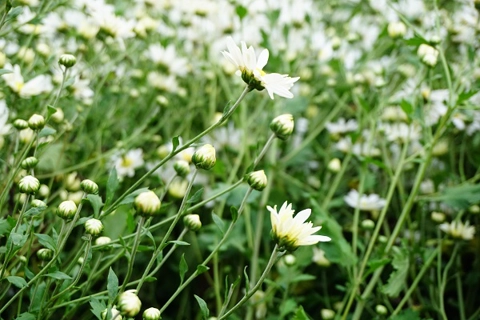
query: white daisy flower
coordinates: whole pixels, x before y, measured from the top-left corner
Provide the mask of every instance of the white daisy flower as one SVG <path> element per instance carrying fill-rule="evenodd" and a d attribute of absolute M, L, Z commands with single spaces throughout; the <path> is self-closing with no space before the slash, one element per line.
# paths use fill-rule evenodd
<path fill-rule="evenodd" d="M 465 240 L 469 240 L 473 239 L 475 232 L 475 227 L 470 225 L 468 221 L 465 224 L 460 221 L 453 221 L 450 223 L 444 223 L 439 226 L 440 230 L 444 231 L 445 232 L 454 238 L 462 239 Z"/>
<path fill-rule="evenodd" d="M 345 202 L 352 208 L 358 208 L 365 211 L 374 211 L 381 210 L 386 204 L 386 200 L 380 197 L 376 194 L 364 195 L 360 195 L 357 190 L 351 190 L 344 198 Z"/>
<path fill-rule="evenodd" d="M 4 68 L 12 71 L 11 73 L 3 74 L 2 77 L 10 88 L 22 98 L 28 98 L 52 91 L 53 87 L 50 76 L 42 75 L 37 76 L 29 81 L 25 82 L 20 69 L 19 65 L 14 65 L 6 64 Z"/>
<path fill-rule="evenodd" d="M 116 169 L 118 178 L 121 180 L 126 176 L 133 177 L 135 173 L 135 169 L 136 169 L 144 165 L 143 154 L 142 149 L 134 149 L 129 151 L 125 154 L 120 155 L 116 155 L 112 158 L 112 162 Z"/>
<path fill-rule="evenodd" d="M 221 51 L 225 58 L 235 66 L 237 70 L 237 74 L 241 76 L 244 82 L 248 84 L 251 90 L 255 89 L 260 91 L 266 89 L 271 99 L 274 99 L 273 95 L 275 94 L 287 98 L 292 98 L 294 95 L 289 91 L 293 85 L 299 78 L 299 77 L 292 78 L 287 75 L 284 75 L 276 73 L 266 73 L 263 69 L 268 61 L 269 56 L 269 52 L 266 48 L 261 52 L 257 59 L 254 48 L 251 46 L 247 48 L 245 42 L 241 42 L 241 48 L 237 46 L 230 36 L 227 40 L 227 45 L 228 51 Z"/>
<path fill-rule="evenodd" d="M 286 200 L 278 212 L 276 206 L 273 207 L 267 206 L 267 208 L 270 212 L 272 227 L 272 234 L 274 239 L 279 246 L 289 251 L 293 251 L 298 248 L 298 246 L 312 245 L 321 242 L 327 242 L 331 240 L 331 237 L 313 234 L 321 229 L 321 226 L 313 227 L 312 222 L 305 222 L 311 213 L 311 209 L 302 210 L 293 217 L 294 212 L 291 205 Z"/>

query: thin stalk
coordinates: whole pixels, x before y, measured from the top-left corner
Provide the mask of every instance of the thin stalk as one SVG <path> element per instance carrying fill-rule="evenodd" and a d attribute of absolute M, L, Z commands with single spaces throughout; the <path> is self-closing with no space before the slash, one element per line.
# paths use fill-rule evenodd
<path fill-rule="evenodd" d="M 120 290 L 119 289 L 119 293 L 124 291 L 129 280 L 132 274 L 133 268 L 134 263 L 137 250 L 139 244 L 143 226 L 145 221 L 145 217 L 143 216 L 142 216 L 137 227 L 137 231 L 132 248 L 132 250 L 130 256 L 129 263 L 127 269 L 127 273 L 124 280 Z"/>

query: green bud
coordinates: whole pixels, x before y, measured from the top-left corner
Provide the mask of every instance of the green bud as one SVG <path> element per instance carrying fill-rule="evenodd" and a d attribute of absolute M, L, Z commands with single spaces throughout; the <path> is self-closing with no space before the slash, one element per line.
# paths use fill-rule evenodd
<path fill-rule="evenodd" d="M 138 213 L 143 216 L 151 216 L 155 214 L 160 210 L 161 204 L 160 200 L 156 194 L 152 191 L 141 192 L 135 199 L 134 202 L 134 206 Z"/>
<path fill-rule="evenodd" d="M 29 157 L 25 159 L 21 162 L 21 167 L 24 169 L 28 170 L 29 169 L 35 168 L 38 163 L 38 159 L 35 157 Z"/>
<path fill-rule="evenodd" d="M 44 248 L 37 250 L 37 256 L 40 260 L 44 261 L 48 261 L 52 259 L 53 257 L 53 251 L 50 249 Z"/>
<path fill-rule="evenodd" d="M 267 178 L 264 172 L 264 170 L 258 170 L 260 171 L 255 171 L 248 174 L 246 179 L 251 188 L 256 190 L 261 191 L 266 188 L 267 182 Z"/>
<path fill-rule="evenodd" d="M 284 114 L 274 118 L 270 124 L 270 128 L 276 136 L 277 137 L 282 140 L 287 140 L 290 136 L 292 133 L 294 129 L 294 120 L 292 115 L 290 114 Z"/>
<path fill-rule="evenodd" d="M 59 217 L 65 220 L 68 220 L 73 219 L 77 211 L 77 206 L 74 201 L 70 200 L 66 200 L 66 201 L 61 202 L 56 212 Z"/>
<path fill-rule="evenodd" d="M 13 123 L 13 125 L 16 129 L 21 130 L 28 128 L 28 126 L 29 126 L 27 121 L 22 119 L 16 119 Z"/>
<path fill-rule="evenodd" d="M 110 249 L 111 238 L 106 236 L 100 236 L 102 237 L 98 237 L 95 241 L 95 245 L 97 246 L 101 246 L 99 249 L 99 250 L 104 251 L 106 251 Z"/>
<path fill-rule="evenodd" d="M 143 314 L 143 320 L 157 320 L 161 319 L 161 317 L 160 310 L 156 308 L 151 307 L 151 308 L 146 309 Z"/>
<path fill-rule="evenodd" d="M 76 63 L 76 57 L 70 54 L 65 54 L 61 55 L 58 62 L 59 62 L 59 64 L 64 66 L 67 68 L 69 68 L 75 65 Z"/>
<path fill-rule="evenodd" d="M 37 199 L 33 199 L 31 202 L 31 206 L 34 207 L 47 207 L 46 203 L 44 201 Z"/>
<path fill-rule="evenodd" d="M 200 148 L 194 153 L 192 157 L 192 161 L 198 169 L 210 170 L 215 165 L 216 161 L 216 154 L 215 149 L 212 145 L 208 144 L 206 144 Z"/>
<path fill-rule="evenodd" d="M 184 160 L 180 160 L 176 162 L 175 161 L 174 168 L 178 176 L 182 177 L 186 177 L 190 172 L 190 166 L 188 162 Z"/>
<path fill-rule="evenodd" d="M 194 231 L 198 231 L 202 226 L 201 219 L 200 221 L 200 216 L 196 214 L 188 214 L 190 215 L 186 215 L 183 220 L 185 225 L 189 230 Z"/>
<path fill-rule="evenodd" d="M 99 235 L 103 230 L 104 227 L 101 221 L 97 219 L 91 218 L 86 221 L 84 225 L 86 233 L 95 236 Z"/>
<path fill-rule="evenodd" d="M 97 184 L 93 181 L 88 179 L 84 179 L 80 184 L 81 189 L 86 193 L 89 194 L 98 194 L 98 190 L 99 188 Z"/>
<path fill-rule="evenodd" d="M 119 309 L 123 315 L 125 315 L 129 317 L 135 317 L 139 312 L 141 308 L 141 302 L 136 293 L 136 290 L 127 290 L 119 295 L 118 301 L 118 305 Z"/>
<path fill-rule="evenodd" d="M 33 194 L 35 194 L 38 190 L 40 186 L 40 183 L 38 179 L 30 175 L 28 175 L 24 177 L 19 181 L 19 188 L 22 193 Z"/>
<path fill-rule="evenodd" d="M 33 130 L 42 130 L 45 125 L 45 120 L 43 116 L 37 114 L 33 114 L 29 119 L 28 122 L 28 126 Z"/>

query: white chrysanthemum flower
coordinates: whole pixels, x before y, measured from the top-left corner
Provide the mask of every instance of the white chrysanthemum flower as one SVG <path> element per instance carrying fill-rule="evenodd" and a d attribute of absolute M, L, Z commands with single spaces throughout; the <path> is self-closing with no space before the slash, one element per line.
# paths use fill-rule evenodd
<path fill-rule="evenodd" d="M 0 100 L 0 136 L 2 136 L 8 134 L 11 128 L 11 124 L 7 124 L 9 116 L 9 110 L 6 104 L 5 100 Z"/>
<path fill-rule="evenodd" d="M 13 72 L 11 73 L 3 74 L 2 77 L 10 88 L 22 98 L 28 98 L 52 91 L 53 87 L 50 76 L 42 75 L 37 76 L 29 81 L 25 82 L 20 69 L 19 65 L 14 65 L 6 64 L 4 68 Z"/>
<path fill-rule="evenodd" d="M 294 212 L 291 205 L 286 200 L 278 212 L 276 206 L 273 207 L 267 206 L 267 208 L 270 212 L 272 227 L 272 235 L 279 246 L 289 251 L 293 251 L 299 246 L 312 245 L 321 242 L 326 242 L 331 240 L 331 237 L 313 234 L 321 229 L 321 226 L 313 227 L 312 222 L 305 222 L 311 213 L 311 209 L 302 210 L 293 217 Z"/>
<path fill-rule="evenodd" d="M 352 208 L 359 208 L 360 210 L 371 211 L 376 211 L 382 209 L 386 204 L 386 200 L 380 197 L 376 194 L 364 195 L 360 195 L 357 190 L 352 190 L 344 198 L 345 202 Z"/>
<path fill-rule="evenodd" d="M 144 165 L 143 154 L 142 149 L 136 149 L 128 151 L 126 154 L 120 155 L 116 155 L 111 159 L 116 169 L 118 177 L 121 179 L 126 176 L 133 177 L 135 173 L 135 169 L 136 169 Z"/>
<path fill-rule="evenodd" d="M 450 223 L 444 223 L 439 226 L 440 230 L 444 231 L 445 232 L 454 238 L 462 239 L 465 240 L 469 240 L 473 239 L 475 232 L 475 227 L 470 225 L 468 221 L 465 224 L 460 221 L 453 221 Z"/>
<path fill-rule="evenodd" d="M 235 43 L 233 39 L 230 36 L 227 40 L 227 45 L 228 51 L 222 51 L 222 53 L 226 59 L 232 63 L 237 69 L 237 73 L 242 76 L 243 81 L 248 84 L 251 90 L 256 89 L 260 91 L 266 89 L 271 99 L 274 99 L 273 94 L 292 99 L 293 95 L 290 90 L 293 85 L 299 78 L 299 77 L 292 78 L 287 75 L 285 75 L 274 73 L 267 74 L 263 69 L 268 61 L 269 56 L 269 52 L 266 48 L 261 52 L 257 59 L 254 48 L 251 46 L 247 48 L 245 42 L 241 42 L 241 50 Z"/>
<path fill-rule="evenodd" d="M 189 70 L 188 61 L 187 59 L 179 57 L 174 45 L 171 44 L 166 47 L 156 44 L 154 44 L 149 46 L 148 50 L 145 55 L 149 59 L 158 65 L 160 65 L 168 69 L 168 73 L 179 76 L 185 76 Z"/>
<path fill-rule="evenodd" d="M 329 122 L 326 124 L 326 128 L 329 132 L 332 135 L 336 135 L 343 134 L 348 132 L 352 132 L 358 130 L 358 124 L 356 120 L 354 119 L 345 120 L 344 118 L 340 118 L 335 122 Z"/>

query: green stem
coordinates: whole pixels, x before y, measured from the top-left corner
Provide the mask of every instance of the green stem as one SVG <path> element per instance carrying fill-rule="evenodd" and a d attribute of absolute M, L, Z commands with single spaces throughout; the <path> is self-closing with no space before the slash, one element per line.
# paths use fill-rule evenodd
<path fill-rule="evenodd" d="M 445 311 L 444 302 L 444 297 L 445 289 L 447 281 L 448 273 L 453 264 L 456 260 L 458 251 L 460 246 L 458 242 L 456 243 L 455 243 L 453 251 L 451 256 L 448 262 L 443 271 L 441 279 L 441 282 L 439 286 L 439 292 L 440 312 L 444 320 L 448 320 L 448 318 Z"/>
<path fill-rule="evenodd" d="M 129 263 L 127 269 L 127 273 L 124 280 L 120 290 L 119 289 L 119 293 L 124 291 L 133 271 L 133 267 L 137 250 L 139 244 L 143 226 L 145 221 L 145 217 L 143 216 L 142 216 L 137 227 L 137 231 L 132 248 L 132 250 L 130 256 Z"/>
<path fill-rule="evenodd" d="M 191 146 L 191 145 L 210 132 L 225 122 L 233 113 L 238 107 L 240 103 L 251 89 L 247 86 L 232 107 L 231 107 L 223 114 L 221 119 L 202 132 L 198 135 L 187 142 L 183 145 L 178 147 L 170 152 L 171 153 L 167 156 L 138 180 L 126 191 L 120 196 L 117 199 L 109 208 L 105 210 L 104 215 L 107 215 L 113 212 L 122 200 L 144 182 L 148 177 L 169 160 L 177 154 Z"/>
<path fill-rule="evenodd" d="M 247 294 L 233 307 L 229 311 L 224 314 L 220 314 L 216 319 L 219 320 L 225 319 L 250 299 L 263 283 L 270 271 L 273 266 L 278 259 L 285 254 L 285 251 L 278 251 L 278 245 L 275 245 L 267 265 L 264 271 L 260 277 L 258 281 L 252 289 L 247 291 Z"/>

